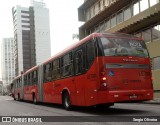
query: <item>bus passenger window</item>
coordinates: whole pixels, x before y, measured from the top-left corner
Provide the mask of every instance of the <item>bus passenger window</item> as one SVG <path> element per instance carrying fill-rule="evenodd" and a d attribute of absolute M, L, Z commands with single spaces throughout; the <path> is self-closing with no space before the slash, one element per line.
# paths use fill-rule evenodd
<path fill-rule="evenodd" d="M 62 57 L 62 68 L 61 66 L 62 70 L 61 69 L 62 73 L 61 71 L 63 77 L 70 76 L 73 74 L 73 69 L 72 65 L 73 67 L 72 62 L 73 64 L 72 57 L 72 53 L 71 52 Z"/>
<path fill-rule="evenodd" d="M 60 78 L 60 61 L 61 60 L 57 59 L 53 61 L 53 67 L 52 76 L 52 80 L 55 80 Z"/>
<path fill-rule="evenodd" d="M 75 59 L 75 73 L 78 74 L 79 74 L 83 72 L 83 55 L 82 50 L 80 50 L 76 52 Z"/>
<path fill-rule="evenodd" d="M 95 57 L 95 54 L 94 45 L 92 41 L 91 41 L 87 43 L 86 48 L 86 69 L 90 69 L 89 68 L 93 62 Z"/>

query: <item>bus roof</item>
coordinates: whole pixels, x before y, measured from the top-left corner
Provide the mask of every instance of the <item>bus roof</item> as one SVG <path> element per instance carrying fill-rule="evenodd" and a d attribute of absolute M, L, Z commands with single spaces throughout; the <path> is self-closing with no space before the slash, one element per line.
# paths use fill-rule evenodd
<path fill-rule="evenodd" d="M 115 32 L 117 33 L 93 33 L 79 41 L 73 44 L 65 49 L 61 52 L 60 52 L 57 54 L 53 56 L 43 63 L 41 64 L 45 64 L 53 60 L 53 59 L 57 59 L 56 58 L 61 56 L 66 53 L 71 51 L 75 48 L 86 42 L 91 39 L 100 36 L 98 37 L 102 36 L 115 37 L 125 38 L 129 38 L 134 39 L 141 40 L 143 39 L 134 36 L 130 34 Z"/>
<path fill-rule="evenodd" d="M 95 37 L 99 36 L 112 37 L 126 38 L 134 39 L 141 40 L 143 39 L 141 38 L 137 37 L 133 35 L 125 33 L 115 32 L 117 33 L 93 33 L 92 35 Z"/>
<path fill-rule="evenodd" d="M 21 77 L 21 75 L 17 76 L 12 80 L 15 80 Z"/>

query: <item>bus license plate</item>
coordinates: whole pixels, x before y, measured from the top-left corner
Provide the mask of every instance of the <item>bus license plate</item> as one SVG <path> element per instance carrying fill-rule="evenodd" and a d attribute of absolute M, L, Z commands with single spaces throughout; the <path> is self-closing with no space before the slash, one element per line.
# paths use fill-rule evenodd
<path fill-rule="evenodd" d="M 138 97 L 135 95 L 133 95 L 128 97 L 131 99 L 136 99 Z"/>

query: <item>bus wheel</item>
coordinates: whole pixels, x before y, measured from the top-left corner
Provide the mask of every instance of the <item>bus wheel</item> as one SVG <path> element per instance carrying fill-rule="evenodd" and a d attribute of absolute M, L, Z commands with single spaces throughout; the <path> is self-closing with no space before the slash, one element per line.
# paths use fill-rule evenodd
<path fill-rule="evenodd" d="M 69 92 L 65 92 L 63 98 L 63 104 L 65 109 L 67 110 L 71 110 L 71 104 L 70 97 L 68 93 Z"/>
<path fill-rule="evenodd" d="M 33 94 L 33 102 L 36 106 L 37 103 L 37 100 L 35 94 Z"/>

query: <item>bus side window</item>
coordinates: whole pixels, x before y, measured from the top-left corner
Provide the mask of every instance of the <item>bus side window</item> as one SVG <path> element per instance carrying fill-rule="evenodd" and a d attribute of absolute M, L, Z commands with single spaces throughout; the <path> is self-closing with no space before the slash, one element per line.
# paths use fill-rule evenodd
<path fill-rule="evenodd" d="M 37 75 L 37 70 L 34 70 L 32 73 L 32 85 L 35 84 L 37 84 L 37 77 L 38 73 Z"/>
<path fill-rule="evenodd" d="M 34 82 L 34 71 L 32 71 L 31 74 L 31 79 L 32 81 L 31 83 L 33 86 Z"/>
<path fill-rule="evenodd" d="M 43 80 L 45 83 L 46 80 L 46 76 L 45 78 L 46 74 L 46 65 L 44 65 L 43 68 Z"/>
<path fill-rule="evenodd" d="M 22 78 L 20 78 L 20 87 L 22 87 Z"/>
<path fill-rule="evenodd" d="M 25 75 L 24 78 L 24 85 L 27 85 L 27 75 Z"/>
<path fill-rule="evenodd" d="M 17 88 L 19 88 L 19 81 L 18 80 L 20 79 L 17 79 Z"/>
<path fill-rule="evenodd" d="M 51 62 L 50 61 L 49 66 L 48 79 L 48 81 L 51 81 L 52 77 L 53 66 L 53 62 Z"/>
<path fill-rule="evenodd" d="M 62 62 L 61 60 L 61 71 L 62 77 L 70 76 L 73 75 L 73 63 L 72 56 L 72 52 L 69 53 L 65 55 L 61 58 Z"/>
<path fill-rule="evenodd" d="M 52 73 L 53 68 L 53 64 L 54 63 L 50 62 L 49 63 L 45 65 L 45 72 L 44 76 L 45 78 L 45 82 L 47 82 L 51 81 Z"/>
<path fill-rule="evenodd" d="M 20 86 L 20 77 L 18 80 L 18 89 Z"/>
<path fill-rule="evenodd" d="M 34 72 L 34 84 L 37 84 L 38 80 L 38 71 L 36 69 Z"/>
<path fill-rule="evenodd" d="M 95 57 L 95 52 L 94 45 L 92 41 L 89 41 L 86 45 L 86 69 L 89 69 L 93 62 Z"/>
<path fill-rule="evenodd" d="M 80 50 L 76 51 L 75 56 L 75 74 L 81 74 L 83 71 L 83 61 L 84 63 L 83 58 L 83 53 L 81 48 Z"/>
<path fill-rule="evenodd" d="M 53 62 L 52 77 L 51 75 L 52 80 L 55 80 L 60 78 L 60 59 L 59 58 L 55 60 Z"/>
<path fill-rule="evenodd" d="M 27 85 L 31 85 L 31 73 L 29 73 L 28 76 L 28 81 Z"/>

